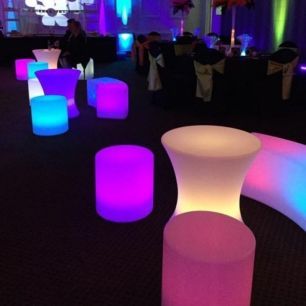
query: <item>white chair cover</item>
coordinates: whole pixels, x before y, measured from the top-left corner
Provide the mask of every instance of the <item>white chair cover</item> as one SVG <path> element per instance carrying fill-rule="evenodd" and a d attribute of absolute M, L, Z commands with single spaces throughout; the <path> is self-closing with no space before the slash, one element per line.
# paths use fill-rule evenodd
<path fill-rule="evenodd" d="M 157 66 L 158 63 L 161 67 L 164 67 L 164 59 L 162 54 L 159 54 L 155 59 L 149 52 L 149 57 L 150 65 L 148 77 L 148 90 L 151 91 L 157 91 L 162 89 L 162 86 L 158 71 Z"/>

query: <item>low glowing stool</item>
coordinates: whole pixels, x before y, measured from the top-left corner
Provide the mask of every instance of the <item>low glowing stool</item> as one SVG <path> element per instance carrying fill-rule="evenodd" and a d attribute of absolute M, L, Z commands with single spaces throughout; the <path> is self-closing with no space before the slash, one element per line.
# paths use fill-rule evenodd
<path fill-rule="evenodd" d="M 119 53 L 123 53 L 130 52 L 132 49 L 133 44 L 134 40 L 134 37 L 132 33 L 119 33 L 118 36 L 118 49 Z"/>
<path fill-rule="evenodd" d="M 162 289 L 162 306 L 250 306 L 251 297 L 253 271 L 256 243 L 255 238 L 250 229 L 242 223 L 233 218 L 219 213 L 194 211 L 176 216 L 169 221 L 165 227 L 164 231 L 163 254 Z"/>
<path fill-rule="evenodd" d="M 49 69 L 56 69 L 57 67 L 58 58 L 59 58 L 61 51 L 60 49 L 37 49 L 32 51 L 37 61 L 43 62 L 47 62 L 48 64 Z"/>
<path fill-rule="evenodd" d="M 31 101 L 31 99 L 35 97 L 44 95 L 44 92 L 38 79 L 37 78 L 33 78 L 28 80 L 28 85 L 29 101 Z"/>
<path fill-rule="evenodd" d="M 242 190 L 242 194 L 257 201 L 273 208 L 292 220 L 306 232 L 306 190 L 305 186 L 306 176 L 306 146 L 300 143 L 268 135 L 257 133 L 253 134 L 260 139 L 262 143 L 262 149 L 255 159 L 247 174 Z"/>
<path fill-rule="evenodd" d="M 119 119 L 123 119 L 127 118 L 128 114 L 129 102 L 129 98 L 128 85 L 122 81 L 116 79 L 110 78 L 100 78 L 95 85 L 91 88 L 95 88 L 96 92 L 96 99 L 97 117 L 100 118 Z"/>
<path fill-rule="evenodd" d="M 85 69 L 83 68 L 82 64 L 77 64 L 77 69 L 80 70 L 81 73 L 79 77 L 80 80 L 84 80 L 93 79 L 94 77 L 94 62 L 92 58 L 91 57 Z"/>
<path fill-rule="evenodd" d="M 150 214 L 153 208 L 154 171 L 154 157 L 151 151 L 143 147 L 131 145 L 120 145 L 106 148 L 99 151 L 95 157 L 96 200 L 96 209 L 98 214 L 105 219 L 116 222 L 132 222 L 143 218 Z"/>
<path fill-rule="evenodd" d="M 51 136 L 60 134 L 65 133 L 68 129 L 68 120 L 67 101 L 64 96 L 56 95 L 47 95 L 33 98 L 30 103 L 31 107 L 31 111 L 33 132 L 35 135 L 44 136 Z"/>
<path fill-rule="evenodd" d="M 210 211 L 219 212 L 241 220 L 240 209 L 240 194 L 244 178 L 251 163 L 255 157 L 261 146 L 260 141 L 256 137 L 249 133 L 236 129 L 218 126 L 207 126 L 193 126 L 178 128 L 164 134 L 162 138 L 162 143 L 166 150 L 172 163 L 175 172 L 178 188 L 178 197 L 175 214 L 191 211 Z"/>
<path fill-rule="evenodd" d="M 32 62 L 28 63 L 28 78 L 30 79 L 32 78 L 36 78 L 36 72 L 39 72 L 37 71 L 48 69 L 48 63 L 46 62 Z"/>
<path fill-rule="evenodd" d="M 31 59 L 19 59 L 15 60 L 15 65 L 16 79 L 19 80 L 27 80 L 28 78 L 28 64 L 31 63 L 35 62 L 35 60 Z"/>
<path fill-rule="evenodd" d="M 46 95 L 61 95 L 65 96 L 68 102 L 68 112 L 69 118 L 73 118 L 79 116 L 79 111 L 75 103 L 75 92 L 80 72 L 81 71 L 74 69 L 50 69 L 48 70 L 43 70 L 36 73 L 37 77 L 39 80 Z"/>

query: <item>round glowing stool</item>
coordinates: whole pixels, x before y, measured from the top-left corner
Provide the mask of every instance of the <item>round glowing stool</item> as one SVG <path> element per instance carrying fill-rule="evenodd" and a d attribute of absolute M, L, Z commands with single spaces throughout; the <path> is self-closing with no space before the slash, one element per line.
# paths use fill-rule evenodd
<path fill-rule="evenodd" d="M 35 60 L 33 59 L 19 59 L 15 60 L 15 65 L 16 79 L 19 80 L 27 80 L 28 78 L 28 64 L 31 63 L 35 62 Z"/>
<path fill-rule="evenodd" d="M 75 100 L 75 92 L 80 72 L 81 71 L 74 69 L 50 69 L 48 70 L 41 70 L 36 73 L 37 77 L 40 82 L 44 92 L 47 95 L 61 95 L 65 96 L 68 102 L 68 112 L 69 118 L 73 118 L 79 116 L 79 111 L 76 105 Z"/>
<path fill-rule="evenodd" d="M 162 306 L 250 306 L 256 240 L 250 229 L 241 222 L 231 217 L 221 214 L 212 212 L 194 211 L 175 216 L 168 222 L 164 230 L 162 285 Z"/>
<path fill-rule="evenodd" d="M 67 101 L 64 96 L 56 95 L 47 95 L 33 98 L 30 103 L 31 107 L 31 111 L 33 132 L 35 135 L 44 136 L 51 136 L 60 134 L 65 133 L 68 129 L 68 120 Z"/>
<path fill-rule="evenodd" d="M 176 210 L 175 214 L 191 211 L 203 210 L 220 212 L 241 220 L 239 202 L 242 185 L 247 171 L 252 161 L 255 157 L 261 146 L 260 141 L 256 137 L 249 133 L 236 129 L 218 126 L 189 126 L 175 129 L 164 134 L 162 138 L 162 143 L 166 150 L 172 163 L 175 172 L 178 188 L 178 197 Z"/>
<path fill-rule="evenodd" d="M 143 147 L 132 145 L 119 145 L 106 148 L 99 151 L 95 157 L 96 200 L 96 209 L 98 214 L 105 219 L 116 222 L 132 222 L 143 218 L 150 214 L 153 208 L 154 172 L 154 157 L 151 151 Z"/>
<path fill-rule="evenodd" d="M 45 62 L 49 63 L 48 64 L 49 69 L 56 69 L 59 56 L 61 52 L 61 50 L 59 49 L 36 49 L 32 51 L 37 61 Z"/>
<path fill-rule="evenodd" d="M 48 63 L 46 62 L 31 62 L 29 63 L 28 64 L 28 77 L 29 79 L 36 78 L 36 72 L 39 72 L 37 71 L 48 69 Z"/>

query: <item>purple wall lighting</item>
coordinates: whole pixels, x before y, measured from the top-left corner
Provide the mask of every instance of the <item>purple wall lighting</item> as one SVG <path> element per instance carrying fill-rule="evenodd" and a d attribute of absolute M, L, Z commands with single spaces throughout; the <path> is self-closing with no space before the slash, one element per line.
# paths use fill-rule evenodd
<path fill-rule="evenodd" d="M 52 136 L 64 133 L 68 130 L 68 122 L 67 101 L 64 96 L 54 95 L 39 96 L 31 99 L 31 111 L 33 132 L 35 135 L 44 136 Z"/>
<path fill-rule="evenodd" d="M 29 79 L 36 78 L 36 74 L 35 74 L 37 71 L 44 70 L 48 69 L 48 63 L 46 62 L 32 62 L 28 63 L 28 77 Z"/>
<path fill-rule="evenodd" d="M 101 78 L 96 84 L 96 88 L 94 85 L 93 87 L 96 91 L 96 97 L 97 117 L 101 118 L 118 119 L 125 119 L 128 115 L 128 85 L 122 81 L 116 79 L 110 78 Z"/>
<path fill-rule="evenodd" d="M 19 80 L 27 80 L 28 78 L 28 64 L 36 61 L 32 59 L 18 59 L 16 60 L 15 61 L 15 65 L 16 79 Z"/>
<path fill-rule="evenodd" d="M 39 80 L 46 95 L 61 95 L 65 96 L 68 102 L 68 112 L 69 118 L 73 118 L 79 116 L 79 111 L 75 103 L 75 92 L 77 83 L 80 75 L 80 71 L 76 69 L 51 69 L 47 70 L 43 70 L 36 72 L 36 75 Z"/>
<path fill-rule="evenodd" d="M 219 213 L 194 211 L 173 217 L 167 224 L 164 230 L 163 253 L 162 292 L 162 306 L 197 306 L 201 305 L 228 306 L 249 306 L 251 301 L 251 293 L 256 242 L 254 236 L 249 228 L 241 222 L 231 217 Z"/>
<path fill-rule="evenodd" d="M 98 214 L 105 219 L 116 222 L 132 222 L 143 218 L 150 214 L 153 208 L 154 174 L 154 157 L 151 151 L 143 147 L 132 145 L 119 145 L 106 148 L 99 151 L 95 157 L 96 200 L 96 209 Z"/>

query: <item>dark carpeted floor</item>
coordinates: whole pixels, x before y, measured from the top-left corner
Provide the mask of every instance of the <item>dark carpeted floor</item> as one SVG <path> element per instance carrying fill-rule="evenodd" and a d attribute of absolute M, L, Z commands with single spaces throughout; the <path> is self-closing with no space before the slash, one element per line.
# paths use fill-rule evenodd
<path fill-rule="evenodd" d="M 193 124 L 213 124 L 230 126 L 250 131 L 258 131 L 306 143 L 306 103 L 292 103 L 274 112 L 258 116 L 250 113 L 235 111 L 221 113 L 202 103 L 191 103 L 167 111 L 150 103 L 150 95 L 145 89 L 146 79 L 134 73 L 130 60 L 122 60 L 115 63 L 102 65 L 97 70 L 97 76 L 112 76 L 126 81 L 130 88 L 130 114 L 127 120 L 121 121 L 96 119 L 94 108 L 86 107 L 86 87 L 84 82 L 80 82 L 77 93 L 77 101 L 81 111 L 80 118 L 71 120 L 70 131 L 65 135 L 47 138 L 36 137 L 32 134 L 26 82 L 16 81 L 12 68 L 0 67 L 0 243 L 0 305 L 64 306 L 89 305 L 118 306 L 160 306 L 161 288 L 162 230 L 174 210 L 176 201 L 176 185 L 173 170 L 160 141 L 161 135 L 172 128 Z M 252 300 L 252 306 L 306 306 L 306 235 L 298 226 L 277 212 L 255 201 L 241 198 L 241 206 L 243 219 L 256 235 L 257 243 Z M 106 146 L 126 143 L 143 145 L 153 150 L 156 160 L 155 209 L 149 217 L 139 222 L 128 224 L 115 224 L 99 218 L 95 212 L 94 187 L 94 153 Z"/>

